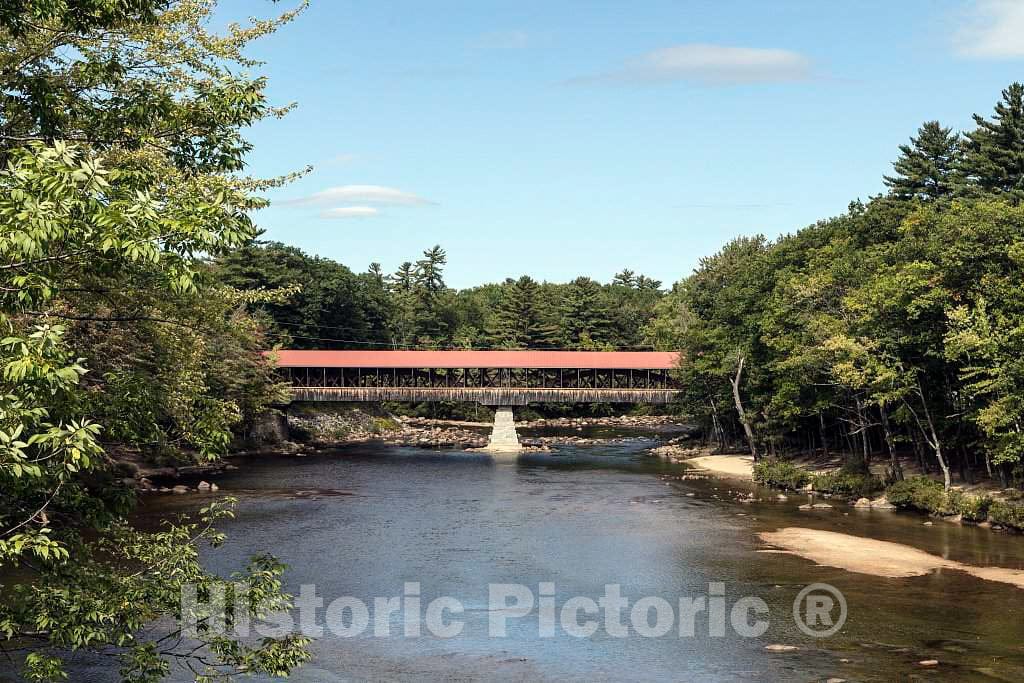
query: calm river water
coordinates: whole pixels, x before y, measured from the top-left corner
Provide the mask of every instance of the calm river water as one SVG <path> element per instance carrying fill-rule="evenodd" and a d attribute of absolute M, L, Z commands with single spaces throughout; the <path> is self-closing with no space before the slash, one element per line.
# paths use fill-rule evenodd
<path fill-rule="evenodd" d="M 287 588 L 297 594 L 300 584 L 313 584 L 326 601 L 353 595 L 373 607 L 373 598 L 403 595 L 404 582 L 420 582 L 422 606 L 439 596 L 452 596 L 464 606 L 462 633 L 452 638 L 401 636 L 403 615 L 390 617 L 391 638 L 374 637 L 372 618 L 367 632 L 349 639 L 328 633 L 313 643 L 314 659 L 289 680 L 308 682 L 362 680 L 682 680 L 686 681 L 865 680 L 1024 680 L 1024 591 L 949 571 L 908 579 L 886 579 L 818 566 L 794 556 L 767 552 L 755 533 L 790 526 L 819 528 L 901 542 L 963 562 L 1024 568 L 1024 539 L 940 522 L 924 527 L 920 517 L 845 508 L 809 513 L 795 509 L 804 499 L 776 502 L 774 492 L 760 490 L 758 503 L 739 504 L 735 485 L 717 480 L 679 480 L 682 469 L 644 455 L 645 441 L 512 457 L 368 445 L 312 457 L 255 459 L 217 479 L 222 492 L 238 496 L 237 518 L 224 525 L 229 541 L 206 558 L 210 566 L 227 574 L 256 552 L 271 551 L 289 565 Z M 664 598 L 676 611 L 674 628 L 661 637 L 614 637 L 603 626 L 586 639 L 566 634 L 559 623 L 553 638 L 540 634 L 538 612 L 508 620 L 507 637 L 489 637 L 488 584 L 522 584 L 539 598 L 542 582 L 553 582 L 556 611 L 575 595 L 598 600 L 613 583 L 631 603 L 647 595 Z M 848 604 L 848 619 L 839 633 L 821 640 L 798 631 L 791 609 L 800 589 L 817 581 L 840 589 Z M 678 634 L 678 598 L 708 596 L 711 583 L 724 583 L 725 636 L 714 635 L 707 614 L 696 615 L 694 636 Z M 735 602 L 746 595 L 763 599 L 770 609 L 768 631 L 758 638 L 735 634 L 728 617 Z M 203 505 L 208 495 L 151 497 L 142 515 L 154 517 Z M 764 649 L 771 644 L 799 647 L 783 653 Z M 939 659 L 939 667 L 926 670 L 918 661 Z M 621 618 L 630 625 L 629 607 Z"/>

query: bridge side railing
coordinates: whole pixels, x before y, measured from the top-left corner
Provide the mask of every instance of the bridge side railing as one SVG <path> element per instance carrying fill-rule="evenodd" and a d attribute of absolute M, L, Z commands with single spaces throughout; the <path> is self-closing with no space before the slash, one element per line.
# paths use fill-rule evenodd
<path fill-rule="evenodd" d="M 669 371 L 661 369 L 547 369 L 433 368 L 363 368 L 287 367 L 279 370 L 284 380 L 294 387 L 325 388 L 370 388 L 493 389 L 504 389 L 645 390 L 676 390 L 680 388 Z"/>
<path fill-rule="evenodd" d="M 679 395 L 676 389 L 630 389 L 498 388 L 463 387 L 438 388 L 424 387 L 300 387 L 291 388 L 292 400 L 303 402 L 370 402 L 383 401 L 412 402 L 433 401 L 474 402 L 486 405 L 505 406 L 526 405 L 532 403 L 645 403 L 665 404 L 670 403 Z"/>

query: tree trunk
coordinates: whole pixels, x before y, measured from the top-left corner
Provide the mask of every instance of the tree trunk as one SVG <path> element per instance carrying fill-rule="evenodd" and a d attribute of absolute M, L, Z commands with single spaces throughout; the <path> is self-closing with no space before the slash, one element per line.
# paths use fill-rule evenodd
<path fill-rule="evenodd" d="M 829 448 L 823 414 L 820 410 L 818 410 L 820 438 L 825 457 L 829 457 Z"/>
<path fill-rule="evenodd" d="M 719 452 L 724 453 L 726 450 L 726 439 L 723 427 L 719 418 L 717 405 L 714 399 L 710 398 L 709 400 L 712 410 L 713 431 L 718 444 L 718 448 Z"/>
<path fill-rule="evenodd" d="M 755 462 L 759 460 L 759 455 L 753 432 L 746 415 L 741 399 L 739 389 L 745 358 L 740 356 L 735 378 L 730 380 L 732 387 L 732 391 L 736 408 L 748 442 L 751 454 Z"/>
<path fill-rule="evenodd" d="M 934 451 L 938 463 L 943 474 L 944 488 L 948 492 L 951 487 L 951 476 L 949 467 L 946 462 L 943 454 L 941 442 L 937 433 L 937 430 L 921 386 L 920 379 L 918 377 L 917 392 L 921 402 L 926 421 L 927 431 L 925 432 L 924 427 L 918 419 L 919 425 L 924 433 L 925 439 Z"/>
<path fill-rule="evenodd" d="M 870 463 L 870 447 L 868 437 L 868 431 L 869 429 L 867 417 L 862 399 L 858 396 L 856 399 L 857 418 L 861 435 L 862 454 L 861 461 L 861 465 L 864 470 L 868 471 Z"/>
<path fill-rule="evenodd" d="M 879 405 L 879 412 L 883 429 L 884 437 L 890 458 L 892 477 L 898 481 L 904 479 L 902 469 L 897 459 L 895 451 L 895 444 L 885 405 L 881 402 Z"/>

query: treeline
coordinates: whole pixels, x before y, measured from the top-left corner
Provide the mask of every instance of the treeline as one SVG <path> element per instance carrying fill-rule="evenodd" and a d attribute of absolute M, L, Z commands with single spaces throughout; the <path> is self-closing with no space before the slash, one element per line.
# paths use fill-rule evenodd
<path fill-rule="evenodd" d="M 393 274 L 385 274 L 376 262 L 361 274 L 329 259 L 308 255 L 295 247 L 275 242 L 253 242 L 216 260 L 215 272 L 221 283 L 244 292 L 271 290 L 290 292 L 286 299 L 254 303 L 252 311 L 266 320 L 270 341 L 293 348 L 498 349 L 544 348 L 601 350 L 651 348 L 644 331 L 653 321 L 655 307 L 663 295 L 660 282 L 624 269 L 610 283 L 602 284 L 586 276 L 564 283 L 538 282 L 529 276 L 458 290 L 447 286 L 443 276 L 448 257 L 439 245 L 425 251 L 419 261 L 402 263 Z"/>
<path fill-rule="evenodd" d="M 923 468 L 942 474 L 947 490 L 955 473 L 967 481 L 981 472 L 1006 484 L 1022 482 L 1024 447 L 1024 276 L 1024 86 L 1015 83 L 1005 90 L 991 117 L 975 116 L 976 128 L 961 135 L 935 122 L 927 122 L 900 152 L 884 195 L 852 203 L 846 213 L 772 241 L 759 236 L 734 239 L 679 283 L 660 303 L 649 337 L 663 348 L 681 349 L 686 407 L 706 422 L 708 434 L 724 448 L 741 444 L 757 457 L 796 452 L 843 453 L 850 468 L 863 468 L 874 458 L 888 458 L 890 479 L 901 478 L 900 454 L 914 454 Z"/>

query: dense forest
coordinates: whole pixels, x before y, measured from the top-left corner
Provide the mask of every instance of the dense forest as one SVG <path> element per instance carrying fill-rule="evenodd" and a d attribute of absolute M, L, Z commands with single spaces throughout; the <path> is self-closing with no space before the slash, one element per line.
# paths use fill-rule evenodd
<path fill-rule="evenodd" d="M 471 348 L 476 349 L 529 348 L 605 350 L 628 348 L 650 348 L 643 332 L 653 319 L 655 306 L 663 295 L 660 282 L 626 269 L 616 275 L 611 283 L 603 285 L 584 275 L 566 284 L 539 283 L 529 276 L 461 290 L 448 288 L 443 278 L 447 257 L 440 245 L 427 249 L 420 260 L 402 263 L 394 274 L 384 274 L 376 262 L 360 275 L 330 259 L 307 255 L 297 248 L 274 242 L 254 242 L 217 260 L 214 273 L 226 285 L 244 292 L 297 289 L 284 300 L 253 306 L 254 312 L 264 314 L 270 339 L 280 345 L 295 348 Z"/>

